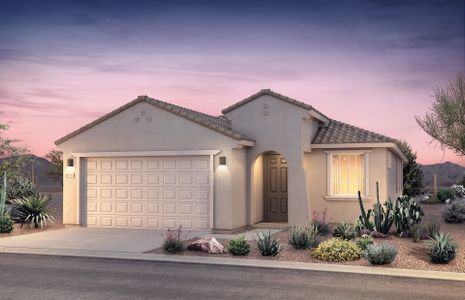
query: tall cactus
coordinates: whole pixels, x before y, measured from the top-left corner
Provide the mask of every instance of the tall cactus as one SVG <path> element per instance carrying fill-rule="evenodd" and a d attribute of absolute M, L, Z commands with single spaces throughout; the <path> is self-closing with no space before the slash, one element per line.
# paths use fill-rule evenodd
<path fill-rule="evenodd" d="M 373 231 L 374 229 L 373 223 L 370 221 L 371 213 L 372 215 L 372 211 L 370 208 L 367 213 L 365 211 L 362 200 L 360 191 L 358 191 L 358 198 L 361 214 L 359 217 L 359 222 L 362 226 L 364 228 L 370 231 Z"/>
<path fill-rule="evenodd" d="M 7 179 L 6 170 L 3 175 L 3 181 L 2 188 L 0 192 L 0 215 L 1 217 L 4 213 L 5 206 L 7 193 Z"/>
<path fill-rule="evenodd" d="M 394 214 L 393 205 L 390 200 L 385 202 L 383 207 L 380 202 L 379 195 L 379 184 L 380 183 L 376 182 L 376 191 L 377 201 L 374 205 L 374 209 L 373 210 L 374 214 L 375 228 L 377 232 L 384 234 L 388 234 L 391 227 L 394 221 Z M 385 211 L 384 206 L 386 209 Z"/>

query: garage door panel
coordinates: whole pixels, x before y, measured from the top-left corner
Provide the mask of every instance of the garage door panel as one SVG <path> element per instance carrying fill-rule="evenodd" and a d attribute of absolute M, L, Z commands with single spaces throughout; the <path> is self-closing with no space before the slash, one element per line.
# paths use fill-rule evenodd
<path fill-rule="evenodd" d="M 163 200 L 176 200 L 177 198 L 177 194 L 178 190 L 174 188 L 170 188 L 172 189 L 164 189 L 163 192 Z"/>
<path fill-rule="evenodd" d="M 114 206 L 115 206 L 114 202 L 102 201 L 100 203 L 100 208 L 99 212 L 104 213 L 114 213 Z"/>
<path fill-rule="evenodd" d="M 209 195 L 210 181 L 209 157 L 197 156 L 190 157 L 131 157 L 109 158 L 88 158 L 87 163 L 87 225 L 95 227 L 140 228 L 174 228 L 181 225 L 186 229 L 208 229 L 210 201 Z"/>
<path fill-rule="evenodd" d="M 115 213 L 120 214 L 128 214 L 130 212 L 129 209 L 129 203 L 127 202 L 115 202 Z"/>
<path fill-rule="evenodd" d="M 160 204 L 162 203 L 154 202 L 150 202 L 149 200 L 147 208 L 147 213 L 150 214 L 158 214 L 160 211 Z"/>

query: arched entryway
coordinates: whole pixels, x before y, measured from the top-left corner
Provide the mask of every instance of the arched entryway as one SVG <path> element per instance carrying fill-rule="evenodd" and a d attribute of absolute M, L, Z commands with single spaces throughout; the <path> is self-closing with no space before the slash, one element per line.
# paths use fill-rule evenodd
<path fill-rule="evenodd" d="M 288 223 L 288 168 L 286 158 L 280 153 L 273 151 L 268 151 L 259 155 L 254 162 L 252 169 L 252 202 L 254 213 L 253 218 L 255 222 L 265 222 Z"/>

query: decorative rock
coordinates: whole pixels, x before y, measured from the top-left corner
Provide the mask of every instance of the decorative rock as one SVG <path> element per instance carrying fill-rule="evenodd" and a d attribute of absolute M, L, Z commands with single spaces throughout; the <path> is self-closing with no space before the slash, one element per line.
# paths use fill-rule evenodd
<path fill-rule="evenodd" d="M 445 200 L 445 203 L 448 204 L 451 202 L 451 198 L 450 200 L 449 198 Z"/>
<path fill-rule="evenodd" d="M 190 243 L 187 247 L 188 250 L 197 250 L 206 252 L 210 254 L 219 254 L 226 253 L 226 250 L 221 243 L 220 243 L 214 238 L 203 238 Z"/>
<path fill-rule="evenodd" d="M 375 238 L 384 238 L 388 237 L 388 235 L 375 231 L 374 230 L 371 234 L 372 237 Z"/>

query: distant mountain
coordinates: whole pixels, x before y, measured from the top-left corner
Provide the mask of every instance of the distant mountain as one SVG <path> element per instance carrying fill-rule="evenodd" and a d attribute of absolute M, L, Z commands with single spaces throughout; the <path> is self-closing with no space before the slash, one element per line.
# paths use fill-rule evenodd
<path fill-rule="evenodd" d="M 449 162 L 444 163 L 427 165 L 421 165 L 424 175 L 423 183 L 426 188 L 432 188 L 433 184 L 433 174 L 437 174 L 437 183 L 438 187 L 448 187 L 456 183 L 462 179 L 465 174 L 465 167 Z"/>
<path fill-rule="evenodd" d="M 31 159 L 24 165 L 23 173 L 26 177 L 31 178 L 32 171 L 34 168 L 35 179 L 36 177 L 36 183 L 39 190 L 54 190 L 62 188 L 61 184 L 58 180 L 51 178 L 46 175 L 46 171 L 48 170 L 51 164 L 49 161 L 44 158 L 33 155 L 31 155 Z M 10 159 L 5 157 L 4 159 L 0 159 L 0 163 L 5 159 Z"/>

